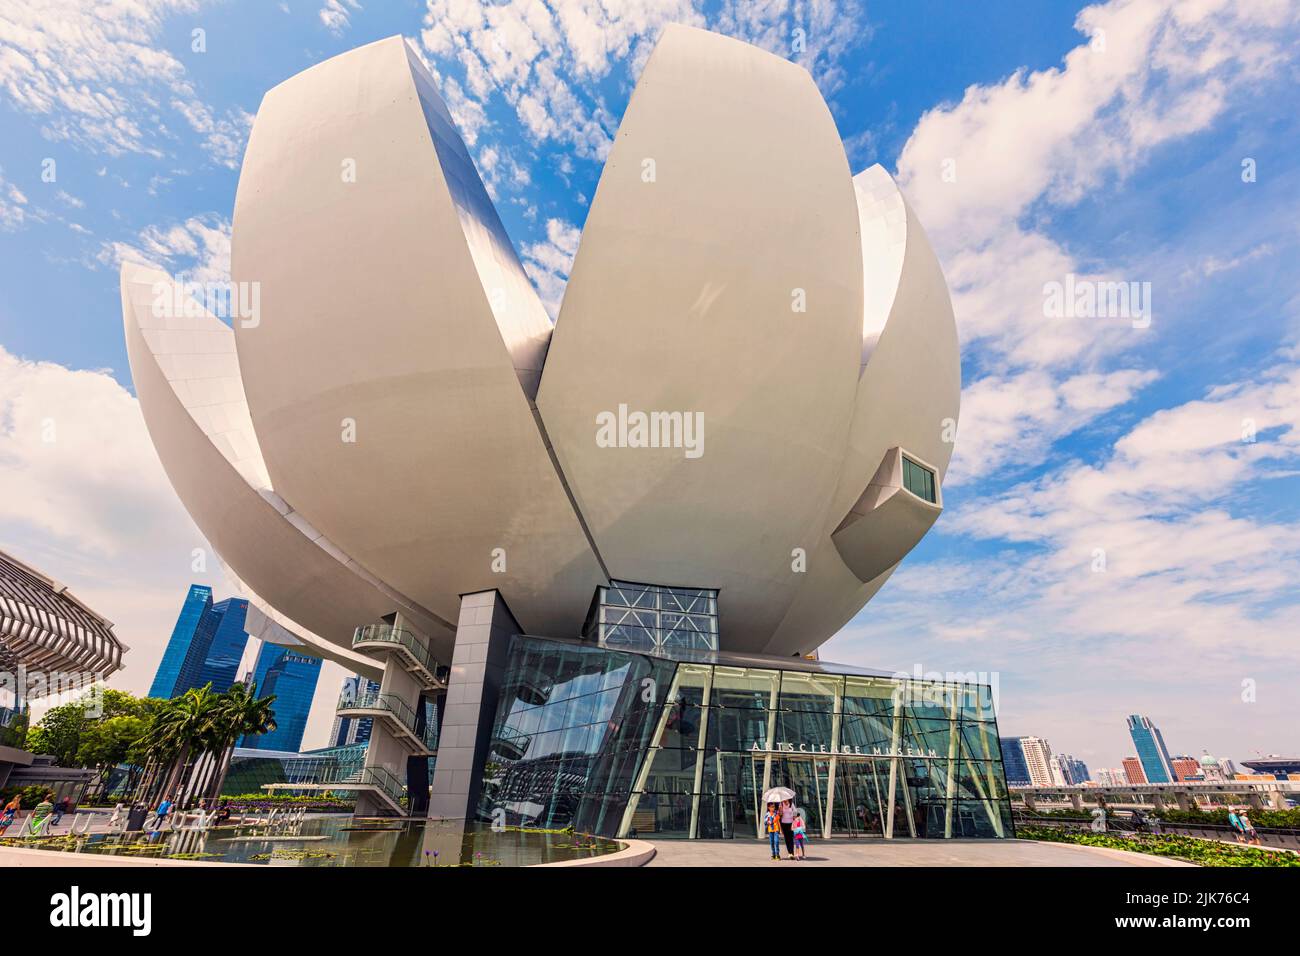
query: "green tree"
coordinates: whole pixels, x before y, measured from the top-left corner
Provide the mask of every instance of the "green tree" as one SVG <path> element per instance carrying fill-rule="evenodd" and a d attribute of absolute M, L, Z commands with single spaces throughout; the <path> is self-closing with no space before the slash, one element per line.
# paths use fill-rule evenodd
<path fill-rule="evenodd" d="M 86 714 L 86 705 L 81 699 L 49 709 L 27 736 L 27 745 L 32 752 L 52 755 L 59 766 L 74 766 L 82 735 L 90 720 Z"/>
<path fill-rule="evenodd" d="M 120 764 L 129 763 L 134 748 L 145 732 L 147 725 L 145 718 L 134 714 L 122 713 L 115 716 L 92 722 L 83 731 L 76 759 L 79 766 L 96 768 L 100 775 L 100 793 L 106 789 L 113 770 Z"/>

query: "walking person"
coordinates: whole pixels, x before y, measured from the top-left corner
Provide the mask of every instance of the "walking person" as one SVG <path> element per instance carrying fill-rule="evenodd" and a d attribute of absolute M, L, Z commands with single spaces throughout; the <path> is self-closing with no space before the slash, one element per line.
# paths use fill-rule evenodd
<path fill-rule="evenodd" d="M 784 836 L 788 856 L 789 860 L 794 858 L 794 843 L 793 824 L 795 817 L 795 809 L 792 800 L 783 800 L 780 809 L 780 822 L 781 830 Z"/>
<path fill-rule="evenodd" d="M 169 796 L 164 796 L 157 808 L 155 812 L 155 822 L 152 828 L 155 832 L 161 830 L 173 808 L 173 804 Z"/>
<path fill-rule="evenodd" d="M 1257 832 L 1249 818 L 1247 809 L 1243 808 L 1239 815 L 1239 820 L 1244 832 L 1248 845 L 1259 846 L 1261 842 Z"/>
<path fill-rule="evenodd" d="M 15 795 L 4 807 L 0 814 L 0 835 L 3 835 L 13 823 L 17 814 L 21 809 L 21 796 Z"/>
<path fill-rule="evenodd" d="M 55 801 L 50 826 L 52 828 L 59 825 L 65 813 L 65 809 L 66 799 Z"/>
<path fill-rule="evenodd" d="M 55 809 L 53 803 L 54 795 L 52 792 L 46 794 L 45 798 L 36 806 L 27 824 L 27 833 L 32 836 L 41 832 L 42 826 Z"/>
<path fill-rule="evenodd" d="M 776 803 L 768 803 L 763 822 L 765 830 L 769 838 L 771 859 L 776 860 L 780 859 L 780 843 L 781 829 L 779 812 Z"/>
<path fill-rule="evenodd" d="M 794 837 L 794 857 L 798 860 L 802 860 L 806 859 L 806 825 L 803 816 L 802 811 L 796 808 L 792 829 Z"/>

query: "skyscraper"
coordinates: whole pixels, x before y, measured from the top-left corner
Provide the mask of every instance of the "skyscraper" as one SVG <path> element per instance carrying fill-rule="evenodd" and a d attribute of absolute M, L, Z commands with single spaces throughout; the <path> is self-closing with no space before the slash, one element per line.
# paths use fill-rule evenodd
<path fill-rule="evenodd" d="M 1001 747 L 1004 771 L 1008 786 L 1029 786 L 1032 781 L 1026 761 L 1021 737 L 1004 737 L 1001 741 Z"/>
<path fill-rule="evenodd" d="M 213 604 L 211 587 L 191 585 L 149 692 L 150 697 L 172 698 L 190 689 L 211 684 L 214 692 L 226 692 L 233 683 L 248 640 L 244 627 L 247 609 L 247 600 L 232 598 Z"/>
<path fill-rule="evenodd" d="M 264 642 L 259 652 L 253 673 L 254 693 L 258 698 L 272 695 L 276 698 L 272 706 L 275 716 L 277 729 L 267 734 L 243 737 L 238 746 L 265 750 L 296 751 L 300 748 L 320 672 L 321 660 L 301 654 L 288 647 Z"/>
<path fill-rule="evenodd" d="M 1152 783 L 1172 783 L 1175 778 L 1170 757 L 1160 730 L 1149 718 L 1141 715 L 1130 715 L 1128 719 L 1128 727 L 1144 771 L 1146 781 Z"/>

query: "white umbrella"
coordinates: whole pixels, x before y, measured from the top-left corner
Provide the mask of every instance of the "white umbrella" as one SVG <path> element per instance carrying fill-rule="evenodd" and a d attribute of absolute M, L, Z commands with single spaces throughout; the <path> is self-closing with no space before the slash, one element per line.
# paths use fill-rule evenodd
<path fill-rule="evenodd" d="M 779 803 L 786 800 L 793 801 L 796 795 L 794 791 L 788 788 L 782 787 L 777 787 L 767 790 L 763 797 L 763 803 Z"/>

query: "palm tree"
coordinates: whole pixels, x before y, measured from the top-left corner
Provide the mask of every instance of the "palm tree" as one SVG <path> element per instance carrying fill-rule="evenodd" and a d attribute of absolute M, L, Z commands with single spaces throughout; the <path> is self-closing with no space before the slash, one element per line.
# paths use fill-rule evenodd
<path fill-rule="evenodd" d="M 216 765 L 212 786 L 208 790 L 208 796 L 214 800 L 219 797 L 229 771 L 235 743 L 242 737 L 273 732 L 277 726 L 272 705 L 276 699 L 274 695 L 257 698 L 255 685 L 236 684 L 219 701 L 213 723 L 217 730 L 215 741 L 218 746 L 212 751 Z"/>
<path fill-rule="evenodd" d="M 205 739 L 211 732 L 210 726 L 218 704 L 218 695 L 213 695 L 210 684 L 198 689 L 191 689 L 169 702 L 168 706 L 159 712 L 147 736 L 161 763 L 171 762 L 161 790 L 161 796 L 172 795 L 197 747 L 201 748 Z"/>

